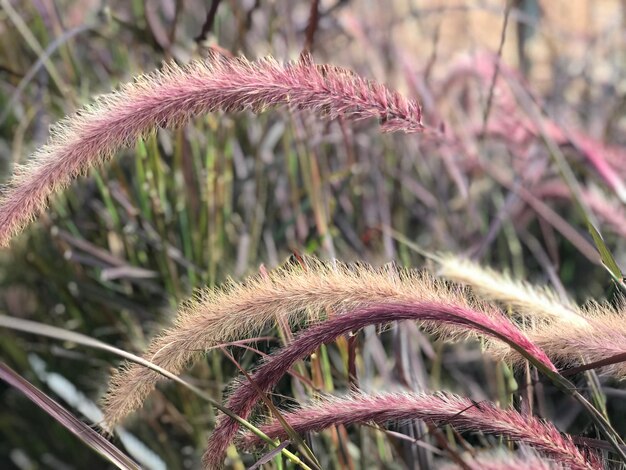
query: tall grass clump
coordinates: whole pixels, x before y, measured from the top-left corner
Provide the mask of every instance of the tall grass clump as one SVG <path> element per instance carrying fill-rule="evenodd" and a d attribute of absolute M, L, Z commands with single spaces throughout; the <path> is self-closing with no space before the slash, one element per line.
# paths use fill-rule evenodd
<path fill-rule="evenodd" d="M 54 229 L 29 231 L 11 250 L 0 250 L 0 361 L 29 378 L 29 388 L 65 402 L 51 416 L 63 425 L 68 407 L 105 431 L 98 444 L 122 468 L 136 468 L 122 453 L 155 470 L 195 468 L 340 469 L 373 468 L 548 469 L 614 469 L 625 463 L 623 384 L 626 373 L 626 309 L 618 291 L 626 291 L 621 268 L 626 230 L 626 169 L 619 94 L 624 41 L 590 3 L 584 14 L 603 26 L 596 35 L 549 21 L 553 1 L 529 10 L 526 2 L 451 7 L 399 0 L 245 2 L 223 1 L 114 2 L 97 15 L 80 13 L 74 2 L 0 2 L 0 83 L 0 150 L 0 169 L 16 167 L 0 192 L 0 247 L 4 247 L 51 203 L 42 223 Z M 81 464 L 83 453 L 4 387 L 0 389 L 0 458 L 22 467 Z M 503 22 L 496 54 L 486 52 L 468 32 L 474 12 Z M 130 70 L 151 70 L 164 59 L 165 65 L 79 107 L 91 93 L 128 80 Z M 554 55 L 561 40 L 590 47 L 584 61 Z M 87 172 L 94 177 L 56 200 L 56 194 Z M 353 121 L 376 120 L 382 133 L 418 133 L 410 136 L 382 135 Z M 473 49 L 470 54 L 451 53 L 451 36 Z M 383 81 L 419 97 L 424 106 L 384 86 Z M 133 161 L 113 159 L 121 149 L 134 146 Z M 542 44 L 549 47 L 550 61 L 533 63 Z M 289 110 L 294 114 L 259 116 L 273 107 Z M 201 34 L 192 29 L 209 2 Z M 22 148 L 40 147 L 22 166 Z M 52 127 L 60 110 L 79 109 Z M 111 374 L 109 353 L 124 360 Z M 516 277 L 488 267 L 513 266 Z M 97 410 L 82 394 L 102 397 Z M 112 435 L 120 436 L 120 449 L 105 442 Z M 154 393 L 164 379 L 178 385 Z M 516 48 L 508 47 L 512 29 L 517 31 Z M 126 421 L 150 399 L 137 420 Z M 351 64 L 352 71 L 323 62 Z M 55 386 L 70 383 L 73 393 Z"/>
<path fill-rule="evenodd" d="M 269 392 L 296 362 L 310 355 L 320 346 L 334 341 L 341 336 L 368 326 L 408 320 L 418 321 L 428 330 L 448 338 L 468 337 L 477 334 L 489 339 L 487 350 L 502 357 L 502 351 L 515 351 L 516 361 L 527 360 L 564 390 L 576 397 L 604 427 L 603 432 L 614 432 L 601 415 L 559 375 L 549 356 L 510 319 L 495 306 L 472 299 L 467 290 L 442 283 L 423 273 L 408 270 L 376 269 L 361 265 L 326 264 L 309 258 L 303 265 L 261 274 L 240 284 L 232 282 L 223 290 L 210 289 L 202 291 L 181 310 L 174 326 L 155 338 L 144 355 L 145 359 L 176 374 L 203 353 L 222 344 L 253 336 L 270 324 L 293 325 L 309 325 L 286 346 L 264 360 L 254 373 L 236 384 L 227 402 L 227 410 L 246 420 L 263 394 Z M 104 402 L 106 427 L 111 428 L 139 406 L 160 378 L 157 374 L 136 364 L 125 364 L 113 378 Z M 219 468 L 227 450 L 239 428 L 239 423 L 228 416 L 221 416 L 210 438 L 203 461 L 206 468 Z M 543 291 L 533 292 L 531 285 L 522 285 L 524 291 L 533 293 L 530 300 L 544 306 L 557 301 Z M 560 329 L 561 323 L 544 321 L 537 324 Z M 563 357 L 558 347 L 548 348 L 560 361 Z M 584 356 L 586 351 L 582 340 L 577 354 Z M 586 320 L 580 323 L 581 328 L 589 328 Z M 498 273 L 492 272 L 488 276 L 498 277 Z M 499 292 L 496 299 L 504 300 Z M 571 315 L 578 311 L 572 307 Z"/>
<path fill-rule="evenodd" d="M 26 164 L 15 169 L 13 178 L 3 190 L 0 200 L 0 246 L 7 246 L 10 240 L 44 209 L 51 195 L 68 185 L 71 180 L 109 159 L 121 148 L 132 144 L 139 138 L 159 128 L 180 127 L 194 116 L 217 111 L 230 112 L 248 110 L 259 113 L 270 107 L 286 105 L 295 110 L 315 110 L 330 118 L 340 116 L 354 120 L 378 118 L 383 132 L 419 132 L 422 128 L 420 107 L 416 101 L 407 99 L 381 85 L 364 79 L 348 70 L 337 67 L 314 64 L 307 54 L 294 63 L 282 64 L 270 58 L 252 61 L 242 58 L 226 58 L 215 54 L 207 59 L 194 61 L 184 67 L 169 62 L 159 71 L 137 77 L 118 91 L 100 97 L 93 103 L 57 124 L 48 143 L 37 151 Z"/>

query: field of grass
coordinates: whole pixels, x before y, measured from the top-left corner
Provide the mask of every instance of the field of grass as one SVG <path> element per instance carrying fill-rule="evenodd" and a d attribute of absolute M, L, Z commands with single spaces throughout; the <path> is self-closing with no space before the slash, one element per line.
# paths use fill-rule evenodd
<path fill-rule="evenodd" d="M 619 1 L 407 0 L 241 0 L 0 0 L 0 245 L 0 330 L 0 468 L 215 468 L 217 461 L 232 469 L 623 468 L 626 462 L 625 434 L 626 283 L 620 267 L 626 267 L 626 5 Z M 240 433 L 219 441 L 233 421 L 224 414 L 230 409 L 243 418 Z M 180 377 L 151 389 L 158 376 L 147 361 Z M 108 442 L 87 430 L 109 428 Z M 260 427 L 271 439 L 254 438 Z"/>

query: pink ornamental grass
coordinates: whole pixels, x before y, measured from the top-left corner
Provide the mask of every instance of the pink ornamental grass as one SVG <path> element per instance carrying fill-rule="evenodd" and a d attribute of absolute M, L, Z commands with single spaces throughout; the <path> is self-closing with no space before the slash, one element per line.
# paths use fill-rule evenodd
<path fill-rule="evenodd" d="M 173 324 L 154 337 L 143 354 L 144 358 L 176 375 L 203 357 L 203 353 L 224 344 L 256 336 L 269 327 L 280 324 L 296 328 L 305 324 L 315 324 L 326 318 L 329 312 L 339 315 L 361 308 L 389 302 L 415 305 L 426 302 L 453 304 L 459 309 L 481 311 L 483 315 L 498 316 L 498 311 L 469 297 L 467 291 L 439 282 L 423 272 L 389 266 L 378 268 L 362 265 L 346 265 L 337 261 L 326 263 L 306 257 L 303 265 L 287 265 L 275 270 L 248 278 L 240 283 L 231 281 L 219 286 L 199 290 L 193 298 L 181 306 Z M 109 388 L 103 400 L 106 428 L 110 430 L 141 406 L 162 376 L 156 372 L 134 363 L 123 363 L 111 378 Z"/>
<path fill-rule="evenodd" d="M 248 110 L 259 113 L 270 107 L 285 105 L 297 110 L 309 109 L 320 112 L 329 118 L 342 117 L 355 120 L 374 118 L 379 120 L 383 132 L 418 132 L 422 130 L 420 105 L 415 101 L 407 99 L 380 84 L 369 81 L 343 68 L 314 64 L 309 56 L 302 56 L 299 61 L 283 64 L 269 58 L 252 62 L 242 58 L 227 58 L 214 55 L 207 59 L 195 61 L 182 68 L 170 62 L 158 71 L 138 77 L 115 92 L 100 97 L 74 115 L 63 120 L 54 128 L 48 143 L 37 151 L 27 164 L 16 168 L 13 178 L 4 189 L 0 202 L 0 246 L 4 246 L 46 207 L 50 197 L 89 169 L 110 159 L 120 148 L 131 145 L 139 138 L 158 128 L 170 128 L 183 125 L 192 117 L 215 111 L 227 112 Z"/>
<path fill-rule="evenodd" d="M 561 434 L 552 424 L 540 420 L 532 416 L 523 416 L 514 409 L 503 410 L 489 402 L 475 402 L 467 398 L 445 393 L 430 394 L 420 393 L 388 393 L 376 395 L 355 394 L 340 398 L 334 397 L 326 398 L 286 414 L 281 415 L 298 434 L 323 430 L 332 426 L 368 423 L 384 424 L 388 422 L 418 419 L 437 425 L 449 424 L 457 429 L 501 435 L 510 440 L 524 443 L 553 458 L 567 468 L 578 470 L 603 469 L 602 465 L 595 454 L 583 451 L 574 444 L 569 436 Z M 278 420 L 274 419 L 259 429 L 272 438 L 284 439 L 288 437 L 284 428 Z M 243 447 L 250 448 L 264 444 L 256 435 L 246 434 L 240 440 Z"/>
<path fill-rule="evenodd" d="M 384 324 L 395 321 L 416 320 L 425 322 L 435 330 L 456 334 L 466 334 L 472 330 L 501 340 L 526 356 L 533 358 L 536 364 L 551 371 L 556 371 L 555 367 L 547 356 L 537 347 L 509 320 L 497 312 L 484 312 L 453 303 L 426 301 L 413 303 L 391 302 L 370 306 L 344 313 L 304 331 L 290 344 L 271 356 L 251 377 L 254 387 L 244 380 L 232 393 L 227 405 L 230 410 L 244 419 L 248 417 L 259 399 L 258 391 L 267 392 L 277 383 L 294 363 L 310 355 L 321 345 L 332 341 L 344 334 L 358 330 L 368 325 Z M 223 460 L 226 449 L 235 436 L 239 427 L 238 423 L 223 415 L 210 438 L 203 460 L 205 468 L 219 468 Z"/>

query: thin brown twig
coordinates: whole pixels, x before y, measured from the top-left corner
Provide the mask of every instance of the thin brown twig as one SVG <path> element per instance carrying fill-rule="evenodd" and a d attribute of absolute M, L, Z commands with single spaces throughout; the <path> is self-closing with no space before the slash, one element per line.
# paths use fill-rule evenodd
<path fill-rule="evenodd" d="M 219 5 L 222 0 L 212 0 L 212 2 L 206 16 L 205 21 L 202 26 L 201 31 L 194 39 L 197 44 L 207 39 L 208 34 L 212 31 L 215 19 Z"/>
<path fill-rule="evenodd" d="M 305 41 L 304 45 L 303 52 L 308 53 L 312 52 L 314 44 L 314 40 L 315 34 L 317 30 L 319 21 L 319 0 L 311 0 L 309 18 L 305 33 Z"/>
<path fill-rule="evenodd" d="M 503 48 L 506 38 L 506 31 L 512 5 L 511 0 L 505 0 L 506 2 L 503 25 L 502 27 L 499 46 L 497 54 L 497 58 L 495 63 L 495 67 L 490 86 L 486 105 L 483 116 L 482 134 L 484 135 L 487 125 L 491 108 L 496 83 L 499 74 Z"/>

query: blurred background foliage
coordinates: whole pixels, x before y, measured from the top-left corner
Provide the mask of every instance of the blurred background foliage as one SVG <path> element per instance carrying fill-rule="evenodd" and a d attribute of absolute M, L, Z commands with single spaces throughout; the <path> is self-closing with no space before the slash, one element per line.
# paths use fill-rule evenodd
<path fill-rule="evenodd" d="M 380 135 L 375 123 L 329 122 L 279 109 L 259 116 L 212 114 L 175 131 L 160 131 L 119 154 L 109 166 L 89 174 L 52 202 L 50 210 L 0 254 L 0 312 L 83 333 L 133 352 L 141 351 L 152 333 L 172 318 L 177 305 L 197 288 L 279 265 L 295 254 L 312 253 L 325 258 L 420 266 L 424 261 L 410 243 L 429 251 L 452 251 L 556 289 L 579 300 L 615 298 L 611 281 L 594 256 L 592 242 L 551 158 L 546 141 L 540 135 L 520 144 L 510 136 L 478 132 L 491 88 L 475 74 L 486 51 L 494 57 L 502 40 L 502 62 L 537 99 L 546 119 L 612 147 L 607 164 L 623 183 L 625 174 L 626 2 L 615 0 L 512 0 L 506 30 L 501 34 L 507 6 L 504 1 L 396 0 L 320 0 L 319 19 L 311 47 L 315 60 L 345 66 L 422 100 L 426 124 L 463 137 L 464 146 L 442 145 L 420 136 Z M 0 180 L 5 181 L 14 167 L 48 139 L 50 125 L 98 95 L 169 59 L 184 63 L 212 49 L 253 58 L 271 55 L 282 60 L 296 59 L 307 43 L 311 0 L 108 0 L 0 0 Z M 362 385 L 371 389 L 391 378 L 416 390 L 446 388 L 478 398 L 511 400 L 512 371 L 489 363 L 474 345 L 442 346 L 411 326 L 377 335 L 368 330 L 360 345 L 359 371 Z M 41 411 L 10 388 L 0 384 L 0 468 L 106 468 L 106 464 Z M 216 414 L 181 387 L 161 387 L 128 427 L 168 468 L 195 468 Z M 0 330 L 0 358 L 43 390 L 55 397 L 60 393 L 41 368 L 58 375 L 94 401 L 102 393 L 110 370 L 120 360 L 104 353 L 32 335 Z M 312 448 L 330 468 L 426 468 L 437 455 L 430 448 L 364 428 L 325 433 Z M 626 265 L 625 202 L 577 146 L 557 141 L 582 188 L 604 201 L 591 206 L 608 246 L 622 266 Z M 238 369 L 214 351 L 185 377 L 218 398 Z M 576 406 L 545 388 L 541 408 L 562 429 L 585 432 L 589 424 Z M 323 391 L 347 386 L 340 367 L 343 343 L 329 347 L 321 366 L 330 376 L 301 369 Z M 623 416 L 622 391 L 609 382 L 602 388 L 612 415 Z M 248 350 L 232 349 L 243 366 L 249 367 L 258 357 Z M 496 108 L 504 90 L 494 87 L 492 122 L 503 118 Z M 397 428 L 410 437 L 421 434 L 418 422 Z M 232 453 L 230 463 L 236 469 L 249 462 Z M 517 113 L 534 119 L 526 106 L 516 104 Z M 349 443 L 346 432 L 356 433 L 357 447 Z M 532 199 L 519 196 L 518 187 L 526 187 Z M 265 352 L 276 343 L 265 341 L 257 347 Z M 613 424 L 626 432 L 624 419 Z M 495 179 L 493 167 L 505 176 Z"/>

